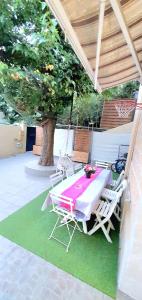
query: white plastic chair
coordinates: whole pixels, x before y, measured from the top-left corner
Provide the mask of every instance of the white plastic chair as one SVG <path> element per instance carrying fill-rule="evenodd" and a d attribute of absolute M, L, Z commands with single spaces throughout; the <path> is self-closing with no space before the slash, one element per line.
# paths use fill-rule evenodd
<path fill-rule="evenodd" d="M 70 168 L 68 168 L 65 172 L 67 178 L 73 175 L 74 173 L 74 168 L 72 167 Z"/>
<path fill-rule="evenodd" d="M 66 177 L 73 175 L 74 171 L 74 165 L 70 157 L 67 155 L 61 156 L 61 154 L 57 163 L 56 169 L 57 173 L 58 171 L 62 171 Z M 67 176 L 67 173 L 70 174 L 72 174 Z"/>
<path fill-rule="evenodd" d="M 119 185 L 124 178 L 125 173 L 124 169 L 120 174 L 118 178 L 116 179 L 118 180 L 113 180 L 110 186 L 112 187 L 112 190 L 116 190 Z"/>
<path fill-rule="evenodd" d="M 52 187 L 53 188 L 58 182 L 63 181 L 64 177 L 64 175 L 62 171 L 59 171 L 49 176 L 50 183 Z M 53 210 L 53 206 L 52 209 L 48 212 L 52 212 Z"/>
<path fill-rule="evenodd" d="M 61 159 L 59 159 L 58 163 L 57 161 L 56 169 L 56 173 L 58 173 L 60 171 L 63 173 L 65 173 L 65 168 L 62 163 Z"/>
<path fill-rule="evenodd" d="M 99 161 L 95 161 L 95 166 L 97 167 L 101 167 L 107 169 L 109 168 L 109 164 L 107 162 Z"/>
<path fill-rule="evenodd" d="M 50 181 L 52 188 L 56 185 L 55 184 L 59 183 L 58 182 L 63 180 L 64 176 L 63 172 L 61 171 L 59 171 L 49 176 Z"/>
<path fill-rule="evenodd" d="M 123 179 L 117 187 L 115 191 L 107 188 L 104 188 L 102 192 L 101 197 L 104 197 L 102 198 L 113 200 L 113 194 L 114 196 L 116 192 L 117 193 L 120 189 L 121 190 L 123 194 L 123 191 L 126 189 L 127 185 L 127 180 L 125 179 Z"/>
<path fill-rule="evenodd" d="M 66 248 L 66 252 L 68 252 L 74 233 L 76 229 L 82 232 L 81 228 L 79 227 L 78 222 L 83 222 L 83 217 L 84 215 L 80 213 L 82 212 L 74 211 L 73 208 L 74 204 L 72 199 L 67 197 L 63 195 L 60 195 L 50 192 L 50 196 L 52 201 L 53 209 L 52 211 L 56 213 L 58 217 L 56 222 L 50 235 L 49 238 L 50 239 L 52 238 L 64 245 Z M 64 227 L 62 226 L 66 226 L 69 238 L 69 240 L 67 244 L 63 241 L 57 238 L 54 234 L 57 228 Z M 73 221 L 74 225 L 69 224 Z M 66 207 L 67 205 L 67 209 Z"/>
<path fill-rule="evenodd" d="M 114 191 L 110 189 L 104 188 L 102 193 L 101 196 L 103 198 L 108 202 L 115 201 L 116 198 L 119 193 L 120 193 L 122 197 L 122 194 L 126 188 L 127 186 L 127 181 L 125 178 L 119 185 L 115 191 Z M 114 214 L 119 221 L 120 221 L 121 207 L 120 209 L 119 203 L 117 203 L 114 213 Z"/>
<path fill-rule="evenodd" d="M 101 228 L 108 242 L 112 243 L 112 241 L 109 234 L 110 230 L 110 229 L 115 230 L 110 218 L 115 211 L 117 204 L 119 201 L 122 194 L 121 190 L 117 193 L 115 193 L 115 196 L 113 201 L 109 202 L 101 200 L 100 200 L 98 205 L 94 212 L 95 216 L 96 214 L 96 219 L 95 223 L 93 227 L 88 233 L 90 235 L 91 235 Z"/>

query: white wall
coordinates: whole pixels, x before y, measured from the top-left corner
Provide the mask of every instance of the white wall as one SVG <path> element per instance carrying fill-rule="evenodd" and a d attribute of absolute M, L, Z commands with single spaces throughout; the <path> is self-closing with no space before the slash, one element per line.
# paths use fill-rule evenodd
<path fill-rule="evenodd" d="M 119 133 L 107 133 L 107 131 L 103 132 L 93 132 L 93 136 L 91 150 L 91 160 L 97 160 L 110 162 L 114 162 L 118 157 L 119 145 L 123 144 L 124 145 L 129 145 L 130 141 L 130 133 L 123 133 L 125 134 Z M 54 155 L 60 156 L 60 152 L 61 150 L 62 154 L 66 153 L 70 155 L 72 154 L 73 148 L 74 134 L 74 130 L 58 129 L 55 130 L 54 149 Z M 68 142 L 67 149 L 66 148 L 67 138 Z"/>
<path fill-rule="evenodd" d="M 54 143 L 54 155 L 56 156 L 60 156 L 60 150 L 62 155 L 66 153 L 70 155 L 72 154 L 73 147 L 74 135 L 74 130 L 61 129 L 57 129 L 55 130 Z"/>
<path fill-rule="evenodd" d="M 126 134 L 128 133 L 123 134 L 121 133 L 115 133 L 113 134 L 107 133 L 107 131 L 103 132 L 93 132 L 93 139 L 92 144 L 91 159 L 93 160 L 97 160 L 110 162 L 114 162 L 118 157 L 119 145 L 129 145 L 130 141 L 130 133 Z"/>

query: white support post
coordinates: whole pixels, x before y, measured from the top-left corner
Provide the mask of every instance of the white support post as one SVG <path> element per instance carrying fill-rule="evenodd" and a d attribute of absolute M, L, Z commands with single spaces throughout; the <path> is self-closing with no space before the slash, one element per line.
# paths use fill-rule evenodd
<path fill-rule="evenodd" d="M 134 120 L 133 123 L 134 123 L 133 125 L 133 129 L 132 131 L 130 144 L 129 149 L 127 160 L 125 171 L 125 176 L 128 176 L 129 171 L 133 155 L 137 133 L 139 121 L 141 113 L 141 110 L 136 109 L 135 114 Z M 137 103 L 141 103 L 142 105 L 142 85 L 140 84 L 139 90 Z"/>
<path fill-rule="evenodd" d="M 114 11 L 116 18 L 117 19 L 123 34 L 126 41 L 130 50 L 133 60 L 135 64 L 140 75 L 140 79 L 142 80 L 142 69 L 138 58 L 137 53 L 135 49 L 134 44 L 129 31 L 125 18 L 120 5 L 120 1 L 116 0 L 110 0 L 111 5 Z"/>
<path fill-rule="evenodd" d="M 98 75 L 99 65 L 100 57 L 101 45 L 101 41 L 103 29 L 104 17 L 105 4 L 105 0 L 100 0 L 100 9 L 99 14 L 98 31 L 97 43 L 96 54 L 96 59 L 95 76 L 95 89 L 97 89 L 97 83 Z"/>
<path fill-rule="evenodd" d="M 55 17 L 58 21 L 64 33 L 65 32 L 66 33 L 66 37 L 70 43 L 74 51 L 78 57 L 84 68 L 89 77 L 93 83 L 94 85 L 94 73 L 81 45 L 75 31 L 74 30 L 68 17 L 60 0 L 46 0 L 46 1 L 48 5 Z M 97 83 L 97 89 L 99 93 L 102 90 L 98 82 Z"/>

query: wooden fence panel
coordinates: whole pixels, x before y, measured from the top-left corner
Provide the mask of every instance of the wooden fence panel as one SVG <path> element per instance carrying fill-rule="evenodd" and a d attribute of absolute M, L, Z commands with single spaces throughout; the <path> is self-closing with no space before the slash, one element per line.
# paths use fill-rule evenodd
<path fill-rule="evenodd" d="M 91 136 L 92 132 L 91 132 L 87 129 L 77 129 L 75 130 L 74 141 L 74 145 L 73 158 L 71 158 L 75 161 L 86 163 L 88 162 L 90 149 L 91 140 Z"/>
<path fill-rule="evenodd" d="M 115 102 L 116 100 L 113 100 L 109 101 L 104 101 L 103 109 L 101 119 L 100 127 L 106 129 L 114 128 L 125 124 L 131 122 L 133 120 L 134 112 L 132 111 L 129 115 L 129 116 L 125 118 L 121 118 L 119 117 L 115 107 Z M 135 100 L 133 99 L 116 99 L 118 100 L 116 101 L 121 100 L 121 101 L 124 100 L 126 102 L 130 101 L 130 100 L 135 102 Z"/>

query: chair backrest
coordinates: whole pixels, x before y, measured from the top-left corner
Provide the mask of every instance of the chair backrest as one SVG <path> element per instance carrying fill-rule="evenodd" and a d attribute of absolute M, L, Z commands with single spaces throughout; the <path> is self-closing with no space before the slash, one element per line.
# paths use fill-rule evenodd
<path fill-rule="evenodd" d="M 50 192 L 49 191 L 51 200 L 52 201 L 53 209 L 56 213 L 62 215 L 66 215 L 71 214 L 72 216 L 74 207 L 73 199 L 65 196 L 61 194 L 58 194 Z"/>
<path fill-rule="evenodd" d="M 122 197 L 123 190 L 121 187 L 119 191 L 115 191 L 105 188 L 104 189 L 101 195 L 101 196 L 109 200 L 113 201 L 117 200 L 117 202 L 119 202 L 121 195 Z"/>
<path fill-rule="evenodd" d="M 65 171 L 66 175 L 66 177 L 69 177 L 73 175 L 74 174 L 74 170 L 72 166 L 71 168 L 66 169 L 66 173 Z"/>
<path fill-rule="evenodd" d="M 122 192 L 123 194 L 123 192 L 126 188 L 128 183 L 126 179 L 123 179 L 118 186 L 115 191 L 118 192 L 121 190 Z"/>
<path fill-rule="evenodd" d="M 95 161 L 95 166 L 101 167 L 107 169 L 108 169 L 109 165 L 107 162 L 99 161 Z"/>
<path fill-rule="evenodd" d="M 63 172 L 61 171 L 59 171 L 49 176 L 50 182 L 52 187 L 54 187 L 55 184 L 62 180 L 63 180 Z"/>
<path fill-rule="evenodd" d="M 65 170 L 71 167 L 73 167 L 73 163 L 70 157 L 67 155 L 61 156 L 60 154 L 60 156 L 57 163 L 57 169 L 61 170 Z"/>
<path fill-rule="evenodd" d="M 115 194 L 115 199 L 113 201 L 104 203 L 103 207 L 102 208 L 102 212 L 99 213 L 106 219 L 102 220 L 105 222 L 108 221 L 111 217 L 121 197 L 122 193 L 121 191 L 117 192 L 113 192 L 117 194 Z"/>
<path fill-rule="evenodd" d="M 124 179 L 120 185 L 119 191 L 114 191 L 106 189 L 105 189 L 108 194 L 108 199 L 112 200 L 114 200 L 110 202 L 106 202 L 102 201 L 103 205 L 102 208 L 103 209 L 99 211 L 99 214 L 103 216 L 105 219 L 102 221 L 104 222 L 108 221 L 112 215 L 118 202 L 119 202 L 123 192 L 125 189 L 127 185 L 127 181 L 125 178 L 125 181 Z"/>
<path fill-rule="evenodd" d="M 108 219 L 106 220 L 110 219 L 110 218 L 112 215 L 114 211 L 116 206 L 120 199 L 122 195 L 122 193 L 120 192 L 118 192 L 114 201 L 110 201 L 112 202 L 108 203 L 108 206 L 109 208 L 105 217 Z"/>
<path fill-rule="evenodd" d="M 96 210 L 96 211 L 99 215 L 104 217 L 103 221 L 104 223 L 109 220 L 112 215 L 114 211 L 116 206 L 117 206 L 118 200 L 116 196 L 114 200 L 110 202 L 106 202 L 101 200 L 101 201 L 97 209 Z"/>
<path fill-rule="evenodd" d="M 123 170 L 120 174 L 117 180 L 116 181 L 115 185 L 113 189 L 114 190 L 118 189 L 117 188 L 120 184 L 123 179 L 124 179 L 125 171 Z"/>
<path fill-rule="evenodd" d="M 56 166 L 56 172 L 61 171 L 64 173 L 65 169 L 61 162 L 59 160 Z"/>

